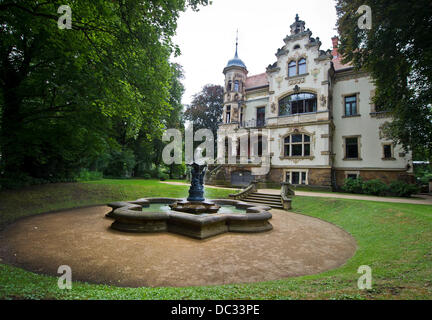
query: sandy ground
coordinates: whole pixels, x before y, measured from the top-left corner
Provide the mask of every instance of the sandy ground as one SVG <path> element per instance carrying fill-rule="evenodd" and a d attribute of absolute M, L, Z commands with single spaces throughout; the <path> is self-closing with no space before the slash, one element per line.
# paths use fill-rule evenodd
<path fill-rule="evenodd" d="M 272 210 L 273 218 L 271 222 L 274 227 L 273 231 L 257 234 L 240 234 L 228 233 L 202 241 L 168 233 L 152 234 L 131 234 L 114 231 L 108 228 L 113 221 L 103 216 L 111 209 L 104 206 L 100 206 L 40 215 L 20 220 L 10 226 L 0 233 L 0 257 L 4 263 L 12 264 L 37 273 L 56 275 L 59 265 L 68 265 L 72 268 L 73 280 L 132 287 L 151 286 L 193 286 L 256 282 L 317 273 L 340 266 L 356 252 L 356 242 L 348 233 L 333 225 L 318 219 L 277 210 Z"/>

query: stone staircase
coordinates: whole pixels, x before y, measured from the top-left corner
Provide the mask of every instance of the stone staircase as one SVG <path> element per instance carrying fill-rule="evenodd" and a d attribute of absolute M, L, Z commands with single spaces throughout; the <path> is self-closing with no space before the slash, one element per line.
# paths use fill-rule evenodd
<path fill-rule="evenodd" d="M 270 194 L 255 192 L 253 192 L 249 194 L 244 198 L 242 198 L 242 201 L 250 203 L 255 203 L 268 206 L 275 209 L 281 209 L 283 210 L 281 195 L 277 194 Z"/>

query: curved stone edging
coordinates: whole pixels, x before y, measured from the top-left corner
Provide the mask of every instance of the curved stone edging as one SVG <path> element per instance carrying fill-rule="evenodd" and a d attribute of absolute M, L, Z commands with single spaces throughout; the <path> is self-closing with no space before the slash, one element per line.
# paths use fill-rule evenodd
<path fill-rule="evenodd" d="M 171 204 L 183 200 L 174 198 L 144 198 L 133 201 L 121 202 L 115 202 L 107 205 L 113 209 L 105 216 L 115 219 L 110 228 L 120 231 L 140 233 L 169 232 L 180 234 L 199 239 L 205 239 L 220 234 L 228 232 L 239 232 L 250 233 L 263 232 L 272 230 L 272 225 L 268 222 L 273 216 L 267 211 L 272 208 L 265 206 L 259 206 L 236 200 L 218 199 L 209 201 L 219 205 L 233 205 L 240 209 L 245 209 L 247 214 L 238 214 L 234 213 L 224 214 L 219 214 L 197 215 L 175 211 L 163 212 L 142 212 L 142 207 L 148 207 L 153 203 Z"/>

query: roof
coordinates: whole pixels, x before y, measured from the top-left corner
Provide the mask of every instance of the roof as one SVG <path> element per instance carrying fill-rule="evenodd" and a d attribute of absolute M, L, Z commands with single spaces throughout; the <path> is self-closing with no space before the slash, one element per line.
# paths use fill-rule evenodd
<path fill-rule="evenodd" d="M 266 73 L 260 73 L 262 74 L 254 75 L 246 78 L 245 89 L 249 89 L 263 87 L 269 85 L 269 82 Z"/>
<path fill-rule="evenodd" d="M 243 61 L 237 57 L 234 58 L 228 61 L 228 63 L 226 67 L 226 68 L 230 67 L 235 66 L 241 67 L 246 69 L 246 67 Z"/>
<path fill-rule="evenodd" d="M 338 56 L 333 56 L 333 61 L 332 59 L 333 65 L 333 66 L 335 69 L 335 71 L 337 71 L 345 69 L 350 69 L 353 67 L 350 63 L 346 64 L 343 64 L 342 62 L 342 58 L 340 54 L 336 55 Z"/>

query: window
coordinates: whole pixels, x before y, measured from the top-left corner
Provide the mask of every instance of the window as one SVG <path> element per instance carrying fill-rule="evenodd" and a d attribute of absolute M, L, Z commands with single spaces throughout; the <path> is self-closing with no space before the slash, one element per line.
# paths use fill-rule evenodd
<path fill-rule="evenodd" d="M 289 62 L 288 67 L 288 77 L 293 77 L 293 76 L 306 74 L 306 60 L 305 58 L 301 58 L 298 62 L 294 61 Z"/>
<path fill-rule="evenodd" d="M 232 81 L 228 81 L 227 87 L 227 91 L 230 92 L 232 89 Z"/>
<path fill-rule="evenodd" d="M 261 157 L 262 157 L 263 144 L 262 139 L 262 135 L 259 135 L 258 138 L 258 156 Z"/>
<path fill-rule="evenodd" d="M 357 179 L 358 177 L 358 175 L 356 174 L 347 174 L 347 179 Z"/>
<path fill-rule="evenodd" d="M 357 115 L 357 96 L 355 95 L 351 96 L 349 96 L 345 97 L 345 116 L 353 116 Z"/>
<path fill-rule="evenodd" d="M 309 157 L 311 154 L 310 140 L 310 136 L 303 134 L 293 134 L 284 138 L 284 157 Z"/>
<path fill-rule="evenodd" d="M 346 159 L 357 159 L 359 158 L 358 139 L 357 137 L 352 137 L 354 138 L 347 138 L 345 139 L 346 155 Z"/>
<path fill-rule="evenodd" d="M 315 112 L 317 111 L 317 98 L 315 94 L 307 93 L 299 93 L 288 96 L 284 98 L 279 101 L 279 116 L 297 114 Z"/>
<path fill-rule="evenodd" d="M 299 75 L 305 74 L 306 72 L 306 59 L 303 58 L 299 60 L 298 65 L 298 70 Z"/>
<path fill-rule="evenodd" d="M 239 81 L 237 80 L 235 80 L 234 85 L 234 90 L 235 92 L 239 92 L 240 86 Z"/>
<path fill-rule="evenodd" d="M 393 159 L 392 148 L 391 144 L 384 144 L 383 147 L 383 159 Z"/>
<path fill-rule="evenodd" d="M 288 66 L 288 75 L 289 77 L 293 77 L 293 76 L 297 75 L 297 66 L 295 61 L 291 61 Z"/>
<path fill-rule="evenodd" d="M 293 49 L 296 50 L 296 49 L 300 49 L 300 45 L 296 44 L 298 45 L 295 45 Z"/>
<path fill-rule="evenodd" d="M 263 127 L 265 124 L 265 107 L 261 107 L 257 108 L 257 121 L 256 126 L 259 127 Z"/>
<path fill-rule="evenodd" d="M 240 125 L 243 126 L 244 111 L 244 109 L 242 106 L 240 109 Z"/>
<path fill-rule="evenodd" d="M 285 182 L 287 182 L 294 185 L 304 185 L 308 184 L 307 179 L 307 172 L 305 171 L 289 171 L 285 173 Z"/>
<path fill-rule="evenodd" d="M 227 106 L 226 109 L 226 123 L 230 123 L 231 117 L 230 119 L 231 111 L 231 106 Z"/>

